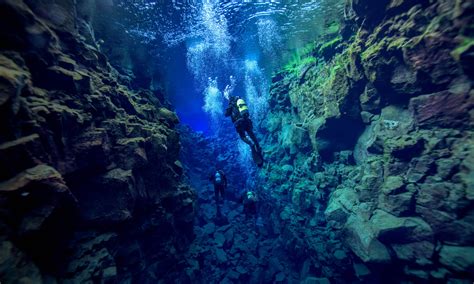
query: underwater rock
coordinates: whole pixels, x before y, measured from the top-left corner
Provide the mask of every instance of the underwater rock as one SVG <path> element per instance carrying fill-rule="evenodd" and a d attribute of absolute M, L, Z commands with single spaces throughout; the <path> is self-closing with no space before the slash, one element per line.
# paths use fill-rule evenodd
<path fill-rule="evenodd" d="M 423 128 L 439 127 L 456 128 L 464 126 L 472 125 L 472 118 L 469 114 L 469 112 L 474 106 L 474 96 L 472 93 L 458 94 L 447 92 L 438 93 L 420 96 L 410 100 L 410 108 L 414 114 L 415 119 L 418 125 Z"/>
<path fill-rule="evenodd" d="M 9 283 L 13 283 L 18 281 L 22 282 L 31 283 L 41 283 L 42 277 L 40 270 L 25 253 L 22 252 L 19 248 L 15 247 L 13 243 L 9 241 L 0 241 L 0 275 L 3 281 Z"/>
<path fill-rule="evenodd" d="M 391 245 L 396 254 L 399 259 L 415 263 L 419 265 L 428 265 L 432 264 L 432 259 L 434 252 L 435 247 L 434 244 L 427 241 L 418 242 L 403 244 L 395 244 Z"/>
<path fill-rule="evenodd" d="M 371 230 L 371 226 L 368 221 L 364 221 L 359 217 L 351 216 L 346 223 L 345 232 L 345 240 L 347 245 L 351 248 L 353 252 L 365 262 L 372 263 L 386 263 L 390 262 L 391 258 L 387 248 L 377 239 L 377 235 Z"/>
<path fill-rule="evenodd" d="M 447 267 L 460 272 L 467 272 L 472 273 L 474 268 L 474 260 L 472 256 L 474 252 L 474 247 L 463 247 L 455 246 L 443 245 L 440 251 L 440 262 L 447 266 Z"/>
<path fill-rule="evenodd" d="M 353 264 L 355 275 L 356 273 L 357 278 L 361 279 L 367 276 L 371 273 L 367 266 L 362 263 L 358 263 L 354 262 Z"/>
<path fill-rule="evenodd" d="M 221 264 L 226 263 L 228 260 L 226 253 L 225 254 L 224 250 L 220 249 L 216 249 L 215 251 L 217 259 Z"/>
<path fill-rule="evenodd" d="M 179 121 L 173 112 L 166 109 L 152 91 L 132 89 L 122 83 L 128 81 L 110 65 L 106 57 L 98 48 L 88 21 L 79 17 L 86 14 L 84 1 L 7 1 L 0 2 L 1 17 L 0 48 L 0 127 L 2 134 L 0 140 L 0 197 L 2 238 L 1 245 L 9 260 L 0 264 L 0 278 L 4 281 L 22 281 L 40 283 L 44 280 L 82 282 L 98 281 L 107 282 L 141 281 L 151 269 L 157 276 L 165 270 L 154 269 L 174 261 L 191 241 L 194 218 L 194 195 L 192 189 L 184 183 L 182 172 L 176 162 L 179 157 L 179 137 L 174 127 Z M 108 237 L 111 232 L 115 237 Z"/>
<path fill-rule="evenodd" d="M 472 73 L 467 65 L 471 61 L 472 45 L 466 28 L 473 19 L 472 4 L 460 1 L 453 6 L 441 1 L 354 1 L 346 1 L 345 15 L 346 19 L 344 35 L 337 50 L 329 58 L 319 55 L 316 46 L 311 54 L 319 62 L 307 68 L 302 78 L 286 72 L 276 73 L 272 80 L 271 95 L 272 108 L 266 119 L 268 130 L 263 145 L 267 149 L 272 165 L 265 169 L 267 186 L 277 201 L 282 192 L 288 195 L 289 204 L 284 203 L 275 209 L 274 227 L 278 233 L 286 232 L 288 239 L 304 236 L 306 245 L 324 236 L 333 236 L 334 243 L 346 246 L 365 269 L 355 269 L 357 260 L 337 263 L 338 270 L 343 269 L 355 279 L 375 279 L 375 283 L 388 281 L 384 274 L 370 273 L 374 266 L 378 272 L 385 269 L 400 282 L 406 280 L 429 281 L 433 279 L 463 279 L 470 282 L 474 275 L 469 269 L 471 260 L 456 248 L 472 246 L 474 226 L 472 222 L 472 198 L 473 108 Z M 341 282 L 351 282 L 332 267 L 337 256 L 316 245 L 307 245 L 318 256 L 319 265 L 325 268 L 323 275 Z M 290 133 L 288 125 L 295 125 L 308 133 L 311 144 L 309 151 L 285 143 L 281 133 Z M 301 225 L 310 226 L 309 220 L 319 217 L 318 212 L 324 212 L 321 233 L 317 238 L 308 229 L 298 229 L 288 225 L 301 218 Z M 283 167 L 300 171 L 288 180 L 281 178 Z M 344 159 L 338 155 L 344 151 L 350 153 L 352 158 Z M 443 262 L 437 259 L 438 251 L 444 247 Z M 319 196 L 310 203 L 303 202 L 307 196 L 315 196 Z"/>
<path fill-rule="evenodd" d="M 337 190 L 332 194 L 328 204 L 325 211 L 325 216 L 328 221 L 332 220 L 341 223 L 345 223 L 350 215 L 354 210 L 354 208 L 359 202 L 357 193 L 354 191 L 346 188 L 342 188 Z"/>
<path fill-rule="evenodd" d="M 370 219 L 371 227 L 375 235 L 382 241 L 393 243 L 398 243 L 413 242 L 427 240 L 432 240 L 432 231 L 429 225 L 423 219 L 411 217 L 402 218 L 394 216 L 382 210 L 375 210 L 374 214 Z"/>

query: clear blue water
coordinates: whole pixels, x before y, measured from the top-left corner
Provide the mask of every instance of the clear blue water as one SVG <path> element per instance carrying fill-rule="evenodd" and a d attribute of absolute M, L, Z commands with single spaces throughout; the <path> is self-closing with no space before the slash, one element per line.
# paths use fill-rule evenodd
<path fill-rule="evenodd" d="M 120 22 L 135 39 L 147 45 L 150 53 L 156 55 L 149 60 L 155 60 L 158 68 L 167 84 L 168 95 L 182 122 L 189 125 L 194 129 L 212 135 L 222 123 L 222 109 L 225 105 L 223 94 L 226 88 L 232 87 L 231 94 L 245 96 L 249 102 L 255 120 L 266 112 L 265 97 L 268 93 L 271 74 L 285 62 L 295 50 L 314 40 L 332 21 L 341 17 L 344 1 L 338 0 L 286 1 L 158 1 L 146 0 L 133 2 L 122 0 L 116 4 L 121 8 Z"/>

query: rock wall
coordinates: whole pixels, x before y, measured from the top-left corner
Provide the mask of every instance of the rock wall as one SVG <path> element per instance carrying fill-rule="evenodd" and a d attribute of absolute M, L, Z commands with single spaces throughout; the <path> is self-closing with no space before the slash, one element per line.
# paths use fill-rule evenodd
<path fill-rule="evenodd" d="M 271 111 L 266 122 L 268 133 L 263 144 L 270 164 L 259 176 L 279 208 L 273 212 L 273 229 L 289 237 L 288 251 L 308 259 L 314 273 L 339 281 L 352 281 L 356 277 L 364 281 L 449 281 L 474 279 L 474 243 L 473 160 L 474 156 L 473 117 L 474 95 L 473 84 L 473 1 L 377 1 L 353 0 L 346 3 L 345 24 L 338 35 L 320 38 L 300 65 L 287 68 L 274 76 L 271 91 Z"/>
<path fill-rule="evenodd" d="M 178 119 L 153 92 L 145 89 L 131 89 L 131 78 L 117 72 L 108 62 L 107 57 L 99 51 L 90 24 L 79 6 L 88 1 L 29 1 L 1 0 L 0 5 L 0 243 L 0 283 L 36 283 L 57 281 L 88 282 L 140 282 L 164 279 L 193 237 L 194 201 L 193 190 L 182 181 L 183 170 L 179 161 L 179 135 L 175 129 Z"/>

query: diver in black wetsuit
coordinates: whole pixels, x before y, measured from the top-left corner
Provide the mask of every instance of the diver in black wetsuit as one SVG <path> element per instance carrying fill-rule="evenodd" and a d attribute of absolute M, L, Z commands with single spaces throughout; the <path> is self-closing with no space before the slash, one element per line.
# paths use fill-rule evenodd
<path fill-rule="evenodd" d="M 252 150 L 261 155 L 261 148 L 253 131 L 253 125 L 250 119 L 248 108 L 244 100 L 239 97 L 233 96 L 229 98 L 229 104 L 225 112 L 225 116 L 228 117 L 230 116 L 233 123 L 241 139 L 250 146 Z M 248 140 L 246 133 L 250 138 Z"/>
<path fill-rule="evenodd" d="M 256 216 L 257 214 L 257 197 L 254 191 L 248 191 L 244 193 L 242 197 L 242 202 L 244 206 L 244 212 L 246 215 L 248 217 L 252 215 Z"/>
<path fill-rule="evenodd" d="M 209 180 L 213 182 L 214 187 L 216 204 L 216 205 L 218 209 L 219 199 L 219 195 L 223 202 L 224 198 L 224 192 L 227 187 L 227 179 L 223 171 L 221 170 L 217 170 L 212 174 L 210 175 Z"/>

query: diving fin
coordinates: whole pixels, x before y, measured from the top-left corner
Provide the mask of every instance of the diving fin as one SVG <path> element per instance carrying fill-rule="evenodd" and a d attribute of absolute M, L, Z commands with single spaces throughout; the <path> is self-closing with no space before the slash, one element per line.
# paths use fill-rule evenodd
<path fill-rule="evenodd" d="M 262 151 L 257 151 L 256 147 L 254 146 L 251 147 L 252 153 L 252 157 L 256 165 L 261 168 L 263 165 L 263 156 L 261 152 Z"/>

